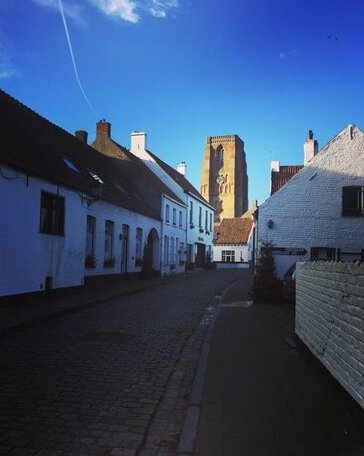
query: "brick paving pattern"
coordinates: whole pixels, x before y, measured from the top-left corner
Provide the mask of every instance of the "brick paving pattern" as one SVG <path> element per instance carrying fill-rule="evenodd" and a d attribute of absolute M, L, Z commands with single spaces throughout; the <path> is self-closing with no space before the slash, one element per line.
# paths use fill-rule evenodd
<path fill-rule="evenodd" d="M 210 299 L 231 281 L 240 276 L 241 271 L 213 271 L 180 280 L 131 296 L 116 299 L 48 322 L 39 327 L 1 338 L 0 381 L 0 455 L 43 456 L 89 456 L 93 455 L 126 456 L 142 455 L 147 456 L 175 454 L 178 437 L 183 421 L 185 407 L 206 325 L 200 323 Z"/>

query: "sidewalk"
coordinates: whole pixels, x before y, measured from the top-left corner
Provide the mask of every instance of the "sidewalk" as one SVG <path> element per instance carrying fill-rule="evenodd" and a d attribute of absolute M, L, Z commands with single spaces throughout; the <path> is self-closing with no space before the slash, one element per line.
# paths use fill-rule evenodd
<path fill-rule="evenodd" d="M 239 281 L 228 292 L 221 305 L 211 344 L 200 418 L 194 455 L 199 456 L 344 456 L 364 456 L 363 412 L 294 335 L 294 310 L 292 305 L 250 305 L 248 293 L 249 284 Z"/>
<path fill-rule="evenodd" d="M 50 292 L 46 292 L 34 294 L 26 294 L 0 298 L 0 337 L 8 335 L 37 325 L 61 316 L 77 312 L 83 309 L 112 299 L 137 293 L 147 289 L 169 283 L 173 281 L 194 276 L 205 272 L 198 270 L 184 274 L 168 277 L 149 279 L 129 279 L 113 278 L 104 283 L 100 282 L 94 283 L 79 287 L 57 289 Z"/>

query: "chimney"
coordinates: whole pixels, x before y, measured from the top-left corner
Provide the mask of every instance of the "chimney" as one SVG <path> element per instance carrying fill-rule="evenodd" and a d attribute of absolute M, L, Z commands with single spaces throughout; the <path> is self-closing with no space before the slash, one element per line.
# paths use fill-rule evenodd
<path fill-rule="evenodd" d="M 147 136 L 145 132 L 134 131 L 136 132 L 131 133 L 131 151 L 134 155 L 138 156 L 141 154 L 145 151 L 147 146 L 146 141 Z"/>
<path fill-rule="evenodd" d="M 83 130 L 79 130 L 75 131 L 75 136 L 81 141 L 85 144 L 87 144 L 88 136 L 88 135 L 87 131 Z"/>
<path fill-rule="evenodd" d="M 179 163 L 176 168 L 178 172 L 184 176 L 186 175 L 187 167 L 186 163 L 183 161 Z"/>
<path fill-rule="evenodd" d="M 98 122 L 97 121 L 97 126 L 96 131 L 97 137 L 101 136 L 105 136 L 109 138 L 110 138 L 111 130 L 111 124 L 103 119 Z"/>
<path fill-rule="evenodd" d="M 280 162 L 278 161 L 271 161 L 271 171 L 279 172 L 280 170 Z"/>
<path fill-rule="evenodd" d="M 304 143 L 304 164 L 305 166 L 312 160 L 314 156 L 316 156 L 318 152 L 318 143 L 314 138 L 313 132 L 314 131 L 310 130 L 308 132 L 308 136 Z"/>

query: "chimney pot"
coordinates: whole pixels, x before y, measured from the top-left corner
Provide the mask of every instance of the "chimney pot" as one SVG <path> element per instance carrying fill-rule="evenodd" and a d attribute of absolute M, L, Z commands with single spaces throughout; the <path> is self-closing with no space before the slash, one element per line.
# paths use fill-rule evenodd
<path fill-rule="evenodd" d="M 183 161 L 179 163 L 176 168 L 178 172 L 184 176 L 186 175 L 187 167 L 186 163 Z"/>
<path fill-rule="evenodd" d="M 87 144 L 88 136 L 88 135 L 87 131 L 83 130 L 79 130 L 75 131 L 75 136 L 81 141 L 85 144 Z"/>
<path fill-rule="evenodd" d="M 97 126 L 96 133 L 97 131 L 97 136 L 102 135 L 106 136 L 110 138 L 111 132 L 111 124 L 103 119 L 104 120 L 100 120 L 97 124 Z"/>

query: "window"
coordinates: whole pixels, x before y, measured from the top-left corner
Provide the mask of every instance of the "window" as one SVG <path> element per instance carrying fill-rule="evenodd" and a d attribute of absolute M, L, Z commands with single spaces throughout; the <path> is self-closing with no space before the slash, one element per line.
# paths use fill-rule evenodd
<path fill-rule="evenodd" d="M 342 215 L 347 216 L 364 216 L 364 186 L 352 186 L 350 187 L 343 187 L 342 198 Z"/>
<path fill-rule="evenodd" d="M 166 206 L 165 215 L 166 223 L 169 223 L 170 222 L 170 218 L 169 209 L 170 209 L 168 203 Z"/>
<path fill-rule="evenodd" d="M 222 254 L 222 261 L 225 262 L 232 263 L 230 262 L 235 262 L 235 251 L 230 251 L 226 250 L 224 251 L 223 249 Z"/>
<path fill-rule="evenodd" d="M 71 160 L 65 157 L 61 157 L 63 158 L 63 161 L 67 168 L 76 173 L 80 173 L 79 169 L 77 168 Z"/>
<path fill-rule="evenodd" d="M 201 229 L 202 225 L 202 209 L 203 208 L 199 207 L 199 226 Z"/>
<path fill-rule="evenodd" d="M 181 241 L 178 253 L 179 263 L 181 265 L 185 264 L 184 263 L 183 259 L 184 257 L 184 243 L 182 242 Z"/>
<path fill-rule="evenodd" d="M 190 207 L 189 218 L 190 224 L 193 224 L 193 203 L 194 202 L 190 201 Z"/>
<path fill-rule="evenodd" d="M 174 239 L 172 236 L 170 239 L 170 263 L 173 264 L 174 264 L 175 254 L 175 250 Z"/>
<path fill-rule="evenodd" d="M 311 248 L 311 260 L 319 260 L 332 261 L 336 259 L 336 249 L 334 248 L 328 248 L 314 247 L 316 248 Z"/>
<path fill-rule="evenodd" d="M 135 261 L 135 265 L 137 266 L 141 266 L 142 264 L 142 245 L 143 231 L 141 228 L 137 228 L 136 231 L 136 244 Z"/>
<path fill-rule="evenodd" d="M 40 232 L 46 234 L 60 235 L 64 235 L 65 207 L 65 201 L 63 197 L 57 195 L 42 191 L 41 194 L 40 226 Z"/>
<path fill-rule="evenodd" d="M 212 213 L 210 213 L 209 216 L 209 231 L 212 232 Z"/>
<path fill-rule="evenodd" d="M 179 238 L 176 238 L 175 245 L 175 261 L 178 262 L 179 260 Z"/>
<path fill-rule="evenodd" d="M 183 223 L 183 220 L 182 211 L 179 211 L 179 227 L 182 227 Z"/>
<path fill-rule="evenodd" d="M 177 209 L 173 208 L 173 225 L 176 225 L 176 210 Z"/>
<path fill-rule="evenodd" d="M 207 232 L 208 228 L 208 212 L 206 209 L 205 214 L 205 229 Z"/>
<path fill-rule="evenodd" d="M 169 260 L 169 240 L 168 236 L 164 236 L 164 263 L 167 264 L 168 264 Z"/>
<path fill-rule="evenodd" d="M 95 217 L 91 216 L 87 216 L 86 240 L 86 256 L 90 256 L 91 257 L 94 255 L 95 245 L 96 220 Z"/>
<path fill-rule="evenodd" d="M 107 267 L 114 267 L 113 248 L 114 226 L 114 222 L 110 221 L 111 220 L 106 220 L 105 223 L 105 233 L 104 254 L 104 266 Z"/>

